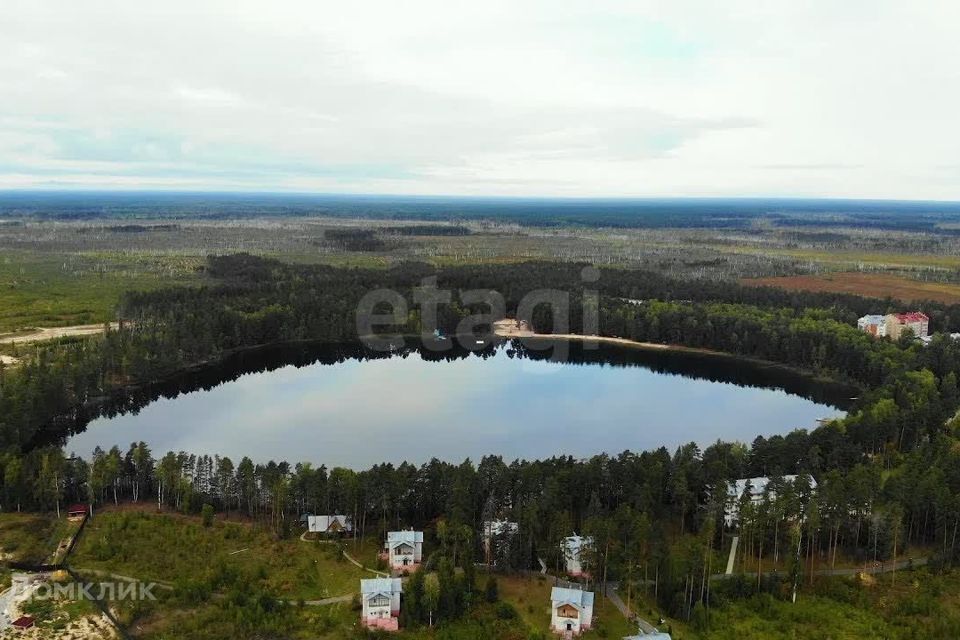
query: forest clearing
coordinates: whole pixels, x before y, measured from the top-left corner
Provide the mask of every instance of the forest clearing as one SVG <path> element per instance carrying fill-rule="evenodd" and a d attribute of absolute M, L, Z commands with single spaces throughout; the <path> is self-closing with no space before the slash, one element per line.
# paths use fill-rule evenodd
<path fill-rule="evenodd" d="M 749 278 L 741 280 L 743 284 L 759 286 L 772 286 L 790 290 L 800 290 L 822 292 L 843 293 L 880 298 L 888 297 L 906 302 L 928 300 L 932 300 L 948 304 L 960 303 L 960 285 L 940 282 L 926 282 L 892 274 L 860 272 L 838 272 L 819 275 L 801 275 L 759 278 Z"/>

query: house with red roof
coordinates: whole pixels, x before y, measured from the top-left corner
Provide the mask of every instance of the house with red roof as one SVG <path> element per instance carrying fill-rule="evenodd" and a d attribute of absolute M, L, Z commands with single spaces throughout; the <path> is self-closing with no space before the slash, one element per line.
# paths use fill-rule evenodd
<path fill-rule="evenodd" d="M 898 340 L 901 336 L 904 330 L 910 329 L 914 336 L 918 338 L 926 338 L 929 334 L 929 317 L 925 314 L 918 311 L 910 312 L 889 314 L 885 317 L 886 333 L 892 340 Z"/>
<path fill-rule="evenodd" d="M 88 505 L 79 503 L 70 506 L 67 511 L 69 520 L 82 520 L 88 513 L 89 508 Z"/>

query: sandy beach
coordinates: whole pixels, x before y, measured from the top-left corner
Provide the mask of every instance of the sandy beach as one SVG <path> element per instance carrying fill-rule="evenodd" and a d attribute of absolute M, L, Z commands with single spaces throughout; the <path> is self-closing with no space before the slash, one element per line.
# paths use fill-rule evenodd
<path fill-rule="evenodd" d="M 589 341 L 627 346 L 650 350 L 670 350 L 713 354 L 718 352 L 703 349 L 658 343 L 642 342 L 619 337 L 577 334 L 548 334 L 536 333 L 529 329 L 525 323 L 512 319 L 504 319 L 494 322 L 494 332 L 497 336 L 507 338 L 532 338 Z"/>

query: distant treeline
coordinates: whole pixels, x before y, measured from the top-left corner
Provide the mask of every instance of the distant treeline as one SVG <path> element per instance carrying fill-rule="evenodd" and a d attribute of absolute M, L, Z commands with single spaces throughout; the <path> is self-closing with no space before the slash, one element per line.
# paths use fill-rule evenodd
<path fill-rule="evenodd" d="M 378 229 L 381 233 L 386 234 L 410 236 L 461 236 L 470 235 L 471 232 L 469 228 L 459 225 L 436 225 L 424 224 L 422 225 L 410 225 L 385 227 Z"/>
<path fill-rule="evenodd" d="M 331 244 L 343 250 L 364 252 L 381 251 L 387 249 L 388 245 L 381 236 L 397 235 L 404 236 L 462 236 L 470 234 L 470 230 L 463 226 L 440 225 L 408 225 L 376 228 L 340 228 L 324 230 L 324 241 L 315 241 L 314 245 Z"/>
<path fill-rule="evenodd" d="M 327 229 L 324 233 L 324 239 L 335 246 L 344 250 L 351 251 L 374 251 L 383 250 L 386 246 L 382 239 L 376 236 L 373 230 L 369 229 L 346 228 L 342 229 Z"/>
<path fill-rule="evenodd" d="M 591 227 L 678 227 L 749 228 L 758 217 L 793 225 L 840 226 L 942 232 L 937 224 L 960 221 L 960 203 L 942 202 L 739 198 L 581 199 L 323 195 L 294 194 L 121 192 L 82 193 L 25 191 L 0 193 L 0 216 L 68 220 L 125 218 L 224 219 L 281 216 L 322 216 L 398 220 L 450 221 L 463 220 L 487 220 L 534 226 L 577 225 Z"/>

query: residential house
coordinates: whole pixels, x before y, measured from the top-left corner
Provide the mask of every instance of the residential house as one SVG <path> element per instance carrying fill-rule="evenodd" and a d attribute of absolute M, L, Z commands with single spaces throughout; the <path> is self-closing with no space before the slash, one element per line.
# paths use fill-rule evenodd
<path fill-rule="evenodd" d="M 589 575 L 588 558 L 586 557 L 593 544 L 593 537 L 581 537 L 574 532 L 574 535 L 563 539 L 560 545 L 560 549 L 565 562 L 566 573 L 573 577 L 577 577 Z"/>
<path fill-rule="evenodd" d="M 365 627 L 393 631 L 397 631 L 399 627 L 398 620 L 401 603 L 402 582 L 401 578 L 376 578 L 374 579 L 361 579 L 361 622 Z"/>
<path fill-rule="evenodd" d="M 309 532 L 328 534 L 336 534 L 351 533 L 353 530 L 352 523 L 346 515 L 309 515 L 307 518 L 307 527 Z"/>
<path fill-rule="evenodd" d="M 388 532 L 382 557 L 386 559 L 391 569 L 413 571 L 422 562 L 423 542 L 423 531 L 404 530 Z"/>
<path fill-rule="evenodd" d="M 551 631 L 562 634 L 566 637 L 572 637 L 590 629 L 592 622 L 594 598 L 594 593 L 577 588 L 571 588 L 553 587 L 551 594 Z"/>
<path fill-rule="evenodd" d="M 877 314 L 866 315 L 858 319 L 857 325 L 859 330 L 863 331 L 877 337 L 882 337 L 886 335 L 886 321 L 885 316 Z"/>
<path fill-rule="evenodd" d="M 918 338 L 926 338 L 929 334 L 929 319 L 927 315 L 921 312 L 909 312 L 905 313 L 888 314 L 885 318 L 886 335 L 894 340 L 898 340 L 901 336 L 904 330 L 910 329 L 914 336 Z"/>
<path fill-rule="evenodd" d="M 496 560 L 503 557 L 509 550 L 510 542 L 519 530 L 519 523 L 502 520 L 490 520 L 482 522 L 482 531 L 485 556 L 485 562 L 488 564 L 498 564 Z"/>
<path fill-rule="evenodd" d="M 726 526 L 731 527 L 735 526 L 738 521 L 741 501 L 749 488 L 749 497 L 752 504 L 760 504 L 766 494 L 771 499 L 776 499 L 776 493 L 772 488 L 768 488 L 770 477 L 759 477 L 739 479 L 728 485 L 728 498 L 725 505 L 724 521 Z M 809 485 L 811 492 L 816 490 L 818 484 L 811 476 L 807 475 L 803 477 Z M 796 484 L 799 475 L 783 475 L 782 480 L 787 483 Z"/>

